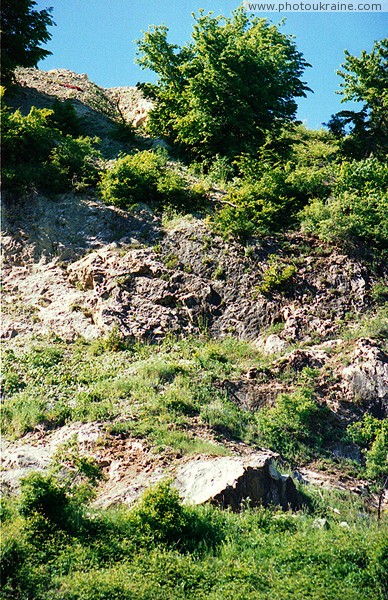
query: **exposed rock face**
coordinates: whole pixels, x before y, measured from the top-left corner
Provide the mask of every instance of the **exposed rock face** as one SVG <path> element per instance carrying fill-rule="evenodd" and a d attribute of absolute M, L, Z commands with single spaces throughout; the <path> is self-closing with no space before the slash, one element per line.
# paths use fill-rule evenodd
<path fill-rule="evenodd" d="M 112 138 L 112 134 L 117 133 L 117 123 L 128 123 L 137 128 L 145 123 L 149 112 L 153 104 L 143 96 L 142 92 L 135 87 L 104 88 L 90 81 L 86 74 L 79 74 L 66 69 L 57 69 L 46 71 L 33 68 L 18 68 L 15 74 L 19 89 L 14 91 L 12 96 L 7 97 L 7 105 L 21 110 L 23 114 L 27 114 L 32 106 L 39 108 L 51 108 L 53 103 L 57 99 L 71 101 L 87 135 L 96 136 L 101 140 L 100 150 L 106 159 L 115 158 L 122 150 L 126 151 L 130 149 L 128 145 Z M 151 140 L 144 138 L 143 142 L 147 146 L 151 145 Z"/>
<path fill-rule="evenodd" d="M 23 442 L 10 442 L 2 441 L 0 458 L 1 470 L 1 491 L 15 493 L 19 488 L 20 480 L 32 471 L 44 471 L 49 467 L 52 456 L 59 446 L 74 438 L 83 450 L 89 449 L 94 446 L 101 435 L 101 425 L 97 423 L 74 423 L 68 426 L 61 427 L 45 436 L 43 431 L 25 437 Z"/>
<path fill-rule="evenodd" d="M 251 506 L 275 504 L 280 505 L 283 509 L 299 507 L 300 503 L 295 485 L 289 476 L 282 476 L 276 469 L 274 465 L 274 454 L 270 453 L 254 454 L 248 458 L 233 458 L 225 457 L 210 459 L 203 459 L 191 461 L 179 470 L 176 477 L 175 483 L 183 500 L 187 503 L 200 504 L 207 502 L 236 510 L 241 508 L 242 503 L 248 501 Z"/>
<path fill-rule="evenodd" d="M 70 99 L 75 101 L 76 110 L 81 112 L 81 103 L 84 107 L 83 111 L 88 109 L 92 111 L 96 118 L 99 112 L 110 118 L 116 118 L 118 113 L 114 103 L 109 97 L 105 89 L 90 81 L 86 74 L 78 74 L 72 71 L 65 69 L 56 69 L 48 71 L 43 71 L 33 68 L 18 68 L 15 73 L 17 82 L 21 87 L 20 96 L 24 90 L 26 98 L 28 90 L 34 90 L 40 93 L 40 102 L 38 94 L 34 100 L 34 103 L 38 108 L 45 107 L 50 99 L 58 98 L 62 100 Z M 87 116 L 92 116 L 88 111 Z"/>
<path fill-rule="evenodd" d="M 34 103 L 38 108 L 45 107 L 55 98 L 63 100 L 72 100 L 79 115 L 97 119 L 99 113 L 110 119 L 129 122 L 136 128 L 145 123 L 148 113 L 153 107 L 152 102 L 144 97 L 143 93 L 135 87 L 124 87 L 104 88 L 90 81 L 86 74 L 79 74 L 66 69 L 56 69 L 48 71 L 44 71 L 33 68 L 17 68 L 16 73 L 16 79 L 21 87 L 17 99 L 22 109 L 26 111 L 31 103 L 31 99 L 23 105 L 23 97 L 27 99 L 30 93 L 35 92 Z M 11 97 L 10 102 L 14 103 Z"/>
<path fill-rule="evenodd" d="M 261 350 L 265 354 L 276 354 L 284 352 L 287 349 L 288 345 L 287 341 L 283 339 L 278 335 L 274 334 L 270 334 L 267 338 L 259 338 L 256 344 L 257 348 Z"/>
<path fill-rule="evenodd" d="M 310 257 L 305 257 L 306 264 L 301 260 L 295 285 L 285 292 L 275 292 L 264 297 L 256 292 L 273 247 L 257 247 L 253 257 L 245 257 L 238 243 L 228 243 L 212 233 L 204 221 L 184 220 L 171 230 L 163 232 L 159 218 L 145 208 L 138 213 L 130 214 L 88 198 L 83 199 L 67 193 L 53 202 L 42 197 L 36 198 L 14 216 L 12 207 L 4 211 L 6 229 L 4 237 L 4 307 L 10 307 L 10 319 L 6 318 L 4 336 L 11 337 L 28 331 L 36 333 L 54 331 L 66 339 L 73 339 L 80 334 L 89 339 L 108 332 L 115 325 L 123 335 L 140 339 L 157 340 L 172 332 L 178 335 L 196 334 L 204 329 L 216 337 L 231 336 L 259 341 L 266 353 L 284 352 L 288 345 L 296 341 L 309 342 L 318 330 L 323 338 L 333 334 L 347 311 L 360 312 L 368 306 L 368 295 L 357 286 L 363 267 L 353 259 L 332 255 L 318 261 L 312 269 Z M 301 366 L 319 366 L 320 359 L 316 351 L 314 356 L 294 357 Z M 262 340 L 262 330 L 275 323 L 283 324 L 283 332 Z M 28 307 L 35 319 L 19 319 L 14 308 L 19 302 Z M 343 295 L 333 294 L 332 288 L 340 275 L 342 282 L 347 272 L 346 290 Z M 321 268 L 331 274 L 323 288 Z M 336 318 L 328 318 L 334 307 Z M 315 288 L 319 297 L 310 294 Z M 159 240 L 157 250 L 152 246 Z"/>
<path fill-rule="evenodd" d="M 298 372 L 302 371 L 305 367 L 314 368 L 320 368 L 325 364 L 328 359 L 326 352 L 313 348 L 306 348 L 304 349 L 298 349 L 279 359 L 274 364 L 274 369 L 279 372 L 284 371 L 286 368 Z"/>
<path fill-rule="evenodd" d="M 1 463 L 2 471 L 0 480 L 2 493 L 13 493 L 18 490 L 20 479 L 24 477 L 31 471 L 40 471 L 44 470 L 48 467 L 50 460 L 50 451 L 46 448 L 42 446 L 37 447 L 27 444 L 10 444 L 4 443 L 1 449 Z"/>
<path fill-rule="evenodd" d="M 134 87 L 117 87 L 113 88 L 107 88 L 106 93 L 116 107 L 122 117 L 136 128 L 145 124 L 149 112 L 153 106 L 152 102 L 144 97 L 141 91 Z"/>
<path fill-rule="evenodd" d="M 50 465 L 51 458 L 58 448 L 70 440 L 77 441 L 79 450 L 82 454 L 93 455 L 103 469 L 104 476 L 95 505 L 101 507 L 106 507 L 122 503 L 130 505 L 141 495 L 143 491 L 163 478 L 173 478 L 182 497 L 186 502 L 198 504 L 205 502 L 229 506 L 234 510 L 239 509 L 242 502 L 249 501 L 252 506 L 274 504 L 279 505 L 286 509 L 299 507 L 299 499 L 294 483 L 290 477 L 281 475 L 274 466 L 274 460 L 279 456 L 271 452 L 253 453 L 247 448 L 244 454 L 233 458 L 225 457 L 210 459 L 193 459 L 181 466 L 176 462 L 172 464 L 155 456 L 140 441 L 131 439 L 121 440 L 105 437 L 103 425 L 97 422 L 84 424 L 76 423 L 61 427 L 54 431 L 36 433 L 27 435 L 24 442 L 4 442 L 2 446 L 1 461 L 2 472 L 1 487 L 3 493 L 15 493 L 19 490 L 20 479 L 32 471 L 45 471 Z"/>
<path fill-rule="evenodd" d="M 342 371 L 343 384 L 343 388 L 348 398 L 366 406 L 373 415 L 380 418 L 387 416 L 388 412 L 388 356 L 376 343 L 371 340 L 365 339 L 360 339 L 357 344 L 353 357 L 352 363 Z"/>

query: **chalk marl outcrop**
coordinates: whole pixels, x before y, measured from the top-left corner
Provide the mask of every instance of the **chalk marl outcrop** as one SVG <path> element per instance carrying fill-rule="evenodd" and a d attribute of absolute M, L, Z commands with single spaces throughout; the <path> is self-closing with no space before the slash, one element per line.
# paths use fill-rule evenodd
<path fill-rule="evenodd" d="M 153 103 L 149 99 L 145 98 L 141 91 L 135 87 L 115 87 L 105 89 L 105 92 L 108 97 L 116 107 L 121 116 L 125 121 L 131 123 L 136 128 L 146 124 L 148 114 L 153 107 Z"/>
<path fill-rule="evenodd" d="M 175 484 L 184 502 L 190 504 L 202 504 L 207 502 L 224 507 L 229 507 L 233 510 L 239 510 L 244 503 L 248 501 L 251 506 L 263 505 L 267 506 L 271 504 L 279 505 L 284 509 L 292 508 L 296 510 L 300 505 L 300 500 L 294 483 L 291 477 L 281 475 L 275 467 L 274 461 L 277 455 L 267 452 L 252 454 L 249 458 L 235 457 L 221 457 L 210 459 L 205 458 L 193 460 L 179 469 L 176 475 Z"/>
<path fill-rule="evenodd" d="M 362 404 L 369 409 L 371 413 L 380 418 L 386 416 L 388 412 L 388 356 L 374 341 L 365 338 L 358 340 L 356 349 L 353 355 L 351 364 L 343 369 L 342 374 L 343 383 L 342 385 L 344 393 L 348 399 Z"/>

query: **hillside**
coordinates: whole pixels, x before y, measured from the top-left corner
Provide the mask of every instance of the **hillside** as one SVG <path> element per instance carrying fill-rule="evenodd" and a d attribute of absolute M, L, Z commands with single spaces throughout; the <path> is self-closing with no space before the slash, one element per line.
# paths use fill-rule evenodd
<path fill-rule="evenodd" d="M 15 531 L 24 517 L 28 526 L 21 543 L 11 542 L 8 561 L 14 572 L 3 597 L 118 598 L 339 598 L 335 582 L 342 581 L 345 598 L 385 597 L 384 545 L 388 496 L 366 467 L 370 449 L 365 427 L 382 432 L 388 410 L 387 265 L 380 247 L 344 244 L 337 238 L 325 239 L 289 217 L 289 226 L 243 237 L 215 225 L 226 221 L 224 210 L 234 209 L 238 193 L 221 177 L 216 182 L 190 168 L 171 153 L 156 169 L 165 176 L 161 206 L 146 198 L 131 203 L 104 201 L 104 188 L 71 172 L 67 189 L 47 191 L 35 184 L 25 193 L 4 192 L 3 227 L 2 351 L 3 360 L 2 423 L 2 488 L 10 516 L 15 514 L 14 496 L 22 490 L 25 507 L 15 519 Z M 18 86 L 5 102 L 27 116 L 32 106 L 51 109 L 55 99 L 71 101 L 87 135 L 101 138 L 93 177 L 106 177 L 126 154 L 168 145 L 142 130 L 151 104 L 134 88 L 102 89 L 75 72 L 19 69 L 17 75 Z M 29 575 L 19 565 L 29 555 L 34 534 L 49 538 L 46 559 L 54 566 L 56 544 L 63 544 L 62 562 L 43 574 L 38 559 Z M 35 470 L 43 474 L 50 506 L 62 506 L 59 517 L 37 499 L 39 484 L 19 484 L 21 479 Z M 118 123 L 132 131 L 124 141 L 114 134 Z M 273 575 L 259 577 L 254 571 L 260 560 Z M 328 566 L 336 552 L 342 565 Z M 130 563 L 132 579 L 126 581 L 125 568 Z M 149 588 L 142 580 L 150 572 Z M 312 557 L 310 564 L 297 553 Z M 135 503 L 151 487 L 145 500 Z"/>

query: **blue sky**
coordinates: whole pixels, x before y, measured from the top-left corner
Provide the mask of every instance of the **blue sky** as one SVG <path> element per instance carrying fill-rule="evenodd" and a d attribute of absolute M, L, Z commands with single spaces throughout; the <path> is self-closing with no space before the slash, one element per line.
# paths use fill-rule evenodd
<path fill-rule="evenodd" d="M 163 23 L 170 28 L 170 41 L 181 44 L 189 40 L 193 22 L 191 12 L 198 13 L 199 8 L 228 16 L 239 5 L 239 0 L 53 0 L 37 0 L 37 9 L 53 6 L 53 18 L 57 25 L 51 29 L 52 39 L 46 47 L 54 54 L 38 64 L 41 69 L 67 68 L 79 73 L 86 73 L 93 82 L 106 87 L 134 85 L 139 81 L 154 81 L 153 74 L 142 71 L 134 62 L 136 50 L 135 42 L 151 24 L 158 25 Z M 335 73 L 344 59 L 344 49 L 358 56 L 363 49 L 370 51 L 374 42 L 388 35 L 388 13 L 378 13 L 258 13 L 276 23 L 286 16 L 286 24 L 282 28 L 283 32 L 294 35 L 297 46 L 312 67 L 306 70 L 303 78 L 314 92 L 305 99 L 299 99 L 298 117 L 310 128 L 318 128 L 335 112 L 344 108 L 336 91 L 341 80 Z"/>

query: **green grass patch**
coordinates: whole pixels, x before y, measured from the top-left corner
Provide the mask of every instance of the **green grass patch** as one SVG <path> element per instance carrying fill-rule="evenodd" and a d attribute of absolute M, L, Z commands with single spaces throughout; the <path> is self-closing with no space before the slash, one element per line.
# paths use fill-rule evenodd
<path fill-rule="evenodd" d="M 385 597 L 388 565 L 387 524 L 383 520 L 380 525 L 346 494 L 316 493 L 316 506 L 295 514 L 279 512 L 275 509 L 247 508 L 237 514 L 209 506 L 195 507 L 183 506 L 173 488 L 165 482 L 148 491 L 132 509 L 122 507 L 98 512 L 78 500 L 60 483 L 51 476 L 33 475 L 24 483 L 20 500 L 7 501 L 3 507 L 2 563 L 3 567 L 2 598 L 67 599 L 193 599 L 254 598 L 258 600 L 304 598 L 315 600 L 370 599 L 381 600 Z M 316 515 L 326 517 L 326 529 L 316 528 Z"/>
<path fill-rule="evenodd" d="M 4 394 L 1 415 L 2 434 L 14 440 L 38 426 L 56 427 L 74 421 L 103 421 L 111 432 L 129 433 L 146 439 L 157 451 L 171 449 L 183 454 L 201 452 L 218 454 L 226 452 L 225 448 L 200 439 L 192 429 L 193 419 L 202 427 L 208 426 L 218 433 L 222 432 L 244 439 L 248 428 L 249 414 L 232 405 L 217 382 L 228 377 L 237 377 L 248 368 L 262 363 L 261 354 L 249 344 L 230 339 L 219 342 L 196 339 L 178 341 L 169 339 L 159 346 L 144 344 L 127 344 L 113 331 L 108 337 L 89 344 L 81 341 L 75 344 L 67 344 L 59 340 L 38 342 L 23 353 L 10 349 L 4 351 L 3 388 Z"/>

